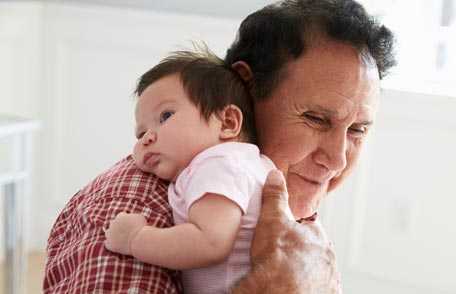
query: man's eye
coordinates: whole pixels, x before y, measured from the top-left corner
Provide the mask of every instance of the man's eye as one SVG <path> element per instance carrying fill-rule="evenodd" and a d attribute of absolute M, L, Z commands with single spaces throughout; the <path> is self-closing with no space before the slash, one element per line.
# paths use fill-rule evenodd
<path fill-rule="evenodd" d="M 356 137 L 362 137 L 366 135 L 368 130 L 367 129 L 366 127 L 363 127 L 359 128 L 351 128 L 349 129 L 352 134 Z"/>
<path fill-rule="evenodd" d="M 173 111 L 163 111 L 160 115 L 159 122 L 162 123 L 169 119 L 174 113 Z"/>
<path fill-rule="evenodd" d="M 323 118 L 313 114 L 305 113 L 304 112 L 303 117 L 304 117 L 308 120 L 312 122 L 312 123 L 321 124 L 325 124 L 327 121 Z"/>

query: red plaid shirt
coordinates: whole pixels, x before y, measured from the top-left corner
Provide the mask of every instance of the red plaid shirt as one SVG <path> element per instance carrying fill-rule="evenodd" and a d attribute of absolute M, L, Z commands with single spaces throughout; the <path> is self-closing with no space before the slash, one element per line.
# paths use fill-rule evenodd
<path fill-rule="evenodd" d="M 47 259 L 43 289 L 45 293 L 182 293 L 179 274 L 174 271 L 140 262 L 131 257 L 113 253 L 105 249 L 104 244 L 105 239 L 104 228 L 108 227 L 109 221 L 120 212 L 125 211 L 143 214 L 147 219 L 149 224 L 158 227 L 170 227 L 173 223 L 171 210 L 167 202 L 167 184 L 154 176 L 144 173 L 136 167 L 130 155 L 116 164 L 110 169 L 98 177 L 75 195 L 71 199 L 57 219 L 52 229 L 48 240 L 47 251 Z"/>

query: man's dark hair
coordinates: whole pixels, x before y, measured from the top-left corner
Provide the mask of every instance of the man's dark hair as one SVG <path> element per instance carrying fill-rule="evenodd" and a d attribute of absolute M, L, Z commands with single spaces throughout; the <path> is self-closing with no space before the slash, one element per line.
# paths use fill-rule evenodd
<path fill-rule="evenodd" d="M 250 67 L 253 74 L 252 87 L 251 91 L 255 99 L 260 100 L 267 97 L 280 81 L 281 71 L 288 62 L 301 56 L 311 44 L 313 36 L 319 36 L 326 37 L 349 44 L 358 50 L 366 60 L 373 58 L 377 66 L 380 78 L 384 77 L 389 69 L 395 64 L 393 49 L 394 38 L 390 30 L 376 21 L 360 4 L 352 0 L 284 0 L 268 6 L 251 14 L 242 22 L 236 39 L 227 52 L 225 63 L 230 66 L 237 61 L 245 61 Z"/>
<path fill-rule="evenodd" d="M 250 93 L 241 77 L 231 67 L 224 64 L 223 60 L 208 50 L 207 46 L 198 46 L 195 51 L 175 51 L 161 61 L 155 66 L 142 75 L 139 79 L 134 93 L 139 97 L 144 91 L 149 86 L 160 79 L 175 74 L 179 74 L 182 85 L 191 102 L 198 107 L 203 117 L 208 120 L 212 114 L 218 115 L 225 107 L 231 104 L 238 106 L 241 110 L 243 114 L 243 121 L 241 131 L 241 138 L 255 144 L 256 137 L 254 124 L 253 103 Z"/>

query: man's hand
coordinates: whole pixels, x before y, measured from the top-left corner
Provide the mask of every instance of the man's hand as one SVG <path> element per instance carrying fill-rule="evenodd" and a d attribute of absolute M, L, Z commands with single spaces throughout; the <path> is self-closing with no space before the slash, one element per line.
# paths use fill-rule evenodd
<path fill-rule="evenodd" d="M 130 244 L 133 239 L 136 235 L 143 227 L 147 225 L 147 222 L 144 216 L 140 214 L 119 213 L 110 223 L 109 229 L 105 233 L 106 237 L 105 246 L 108 250 L 126 255 L 131 255 L 131 248 Z"/>
<path fill-rule="evenodd" d="M 291 218 L 285 181 L 281 172 L 276 170 L 270 172 L 263 189 L 263 203 L 260 217 L 256 228 L 251 250 L 252 271 L 239 284 L 232 292 L 237 294 L 248 293 L 291 293 L 320 294 L 341 293 L 339 281 L 339 274 L 337 270 L 333 249 L 324 232 L 319 222 L 309 221 L 297 222 Z"/>

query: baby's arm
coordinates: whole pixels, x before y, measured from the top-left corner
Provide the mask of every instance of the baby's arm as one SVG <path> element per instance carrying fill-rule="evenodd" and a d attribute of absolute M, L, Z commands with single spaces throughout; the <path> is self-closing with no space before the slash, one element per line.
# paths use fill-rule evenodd
<path fill-rule="evenodd" d="M 189 222 L 169 228 L 159 228 L 142 225 L 140 221 L 135 221 L 124 233 L 120 227 L 127 228 L 114 220 L 111 227 L 106 233 L 107 238 L 106 247 L 113 251 L 125 254 L 129 254 L 144 262 L 173 269 L 187 269 L 207 266 L 221 262 L 228 256 L 232 249 L 240 224 L 242 212 L 240 207 L 232 201 L 221 195 L 207 193 L 189 208 Z"/>

